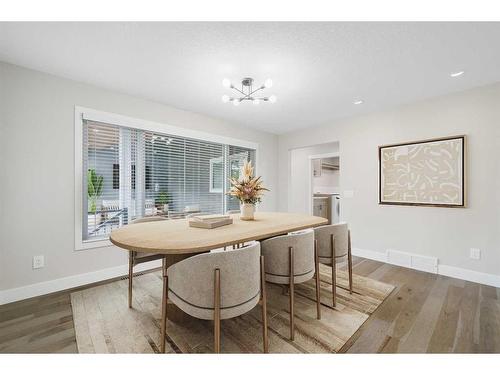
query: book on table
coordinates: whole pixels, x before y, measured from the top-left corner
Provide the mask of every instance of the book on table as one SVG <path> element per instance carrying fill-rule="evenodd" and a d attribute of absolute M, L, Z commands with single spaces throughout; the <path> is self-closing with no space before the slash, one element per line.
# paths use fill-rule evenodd
<path fill-rule="evenodd" d="M 233 219 L 229 217 L 214 217 L 210 218 L 200 219 L 196 217 L 192 217 L 189 221 L 189 226 L 191 227 L 211 229 L 226 225 L 232 224 L 233 223 Z M 211 215 L 209 216 L 213 216 L 215 215 Z"/>
<path fill-rule="evenodd" d="M 225 220 L 230 219 L 230 215 L 214 214 L 203 214 L 205 215 L 200 215 L 192 216 L 190 219 L 194 221 L 203 222 L 216 222 Z"/>

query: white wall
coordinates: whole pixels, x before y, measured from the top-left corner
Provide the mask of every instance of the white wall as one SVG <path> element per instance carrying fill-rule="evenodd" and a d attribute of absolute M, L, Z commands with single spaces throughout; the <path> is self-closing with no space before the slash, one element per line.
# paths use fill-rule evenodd
<path fill-rule="evenodd" d="M 287 208 L 288 212 L 311 213 L 312 190 L 310 185 L 312 181 L 312 170 L 310 169 L 311 163 L 309 156 L 330 153 L 338 152 L 339 148 L 338 143 L 329 142 L 325 144 L 320 144 L 310 147 L 303 147 L 289 150 L 286 156 L 288 159 L 285 164 L 280 164 L 280 175 L 286 182 L 289 189 Z M 280 198 L 287 198 L 287 192 L 283 187 L 280 183 Z M 283 176 L 283 168 L 287 168 L 288 174 Z M 284 190 L 285 194 L 281 194 Z"/>
<path fill-rule="evenodd" d="M 3 125 L 1 129 L 0 168 L 1 178 L 0 209 L 1 289 L 9 289 L 122 265 L 126 263 L 126 252 L 113 247 L 74 252 L 74 106 L 77 105 L 133 117 L 255 142 L 259 144 L 258 172 L 271 192 L 266 194 L 260 209 L 265 210 L 275 210 L 277 206 L 277 136 L 267 133 L 253 130 L 201 115 L 180 110 L 158 103 L 108 91 L 97 87 L 60 78 L 0 62 L 0 112 Z M 32 255 L 45 254 L 46 268 L 35 270 L 31 269 Z"/>
<path fill-rule="evenodd" d="M 287 174 L 291 149 L 333 141 L 340 141 L 341 174 L 340 185 L 341 191 L 354 190 L 354 198 L 343 198 L 343 218 L 349 222 L 353 237 L 353 247 L 378 252 L 393 249 L 438 257 L 442 264 L 496 275 L 500 273 L 500 84 L 480 88 L 416 103 L 392 110 L 345 120 L 280 136 L 279 141 L 280 186 L 279 207 L 282 211 L 295 208 L 289 206 L 288 202 L 298 199 L 297 192 L 290 189 L 290 178 Z M 468 209 L 391 206 L 378 206 L 378 146 L 386 144 L 460 134 L 466 134 L 468 138 Z M 469 250 L 472 246 L 482 250 L 482 260 L 469 259 Z"/>
<path fill-rule="evenodd" d="M 330 193 L 337 192 L 338 190 L 340 179 L 340 174 L 339 170 L 335 170 L 323 168 L 321 172 L 321 175 L 312 179 L 313 193 L 324 193 L 328 194 Z"/>

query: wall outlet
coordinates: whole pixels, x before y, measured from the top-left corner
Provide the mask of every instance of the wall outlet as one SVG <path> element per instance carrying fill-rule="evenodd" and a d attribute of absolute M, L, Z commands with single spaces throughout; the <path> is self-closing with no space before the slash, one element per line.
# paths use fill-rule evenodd
<path fill-rule="evenodd" d="M 470 258 L 472 259 L 479 260 L 481 256 L 481 252 L 480 249 L 476 248 L 471 248 L 470 251 Z"/>
<path fill-rule="evenodd" d="M 45 267 L 44 266 L 44 256 L 42 255 L 38 255 L 40 256 L 34 256 L 33 259 L 33 265 L 32 263 L 33 269 L 37 269 Z"/>

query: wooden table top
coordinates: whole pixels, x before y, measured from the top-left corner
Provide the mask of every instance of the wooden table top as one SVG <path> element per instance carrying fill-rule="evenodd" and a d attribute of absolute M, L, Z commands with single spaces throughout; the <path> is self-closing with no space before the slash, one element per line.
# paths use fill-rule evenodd
<path fill-rule="evenodd" d="M 233 224 L 212 229 L 206 229 L 190 227 L 187 219 L 169 220 L 128 225 L 112 231 L 110 237 L 111 242 L 117 246 L 127 250 L 152 253 L 171 254 L 183 254 L 204 252 L 209 250 L 240 243 L 263 239 L 295 231 L 327 224 L 327 219 L 310 215 L 272 212 L 256 212 L 254 221 L 243 221 L 239 219 L 239 214 L 231 215 L 233 219 Z"/>

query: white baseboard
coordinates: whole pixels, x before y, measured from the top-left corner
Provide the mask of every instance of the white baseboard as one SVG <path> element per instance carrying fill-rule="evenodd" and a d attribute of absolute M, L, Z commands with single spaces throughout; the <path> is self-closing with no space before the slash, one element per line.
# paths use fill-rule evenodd
<path fill-rule="evenodd" d="M 0 291 L 0 305 L 64 290 L 114 278 L 127 275 L 128 273 L 128 264 L 88 273 L 62 278 L 16 288 Z M 488 274 L 457 267 L 441 264 L 439 264 L 437 274 L 500 288 L 500 275 Z M 389 263 L 385 252 L 381 252 L 356 248 L 352 248 L 353 255 L 386 263 Z M 134 269 L 135 273 L 161 267 L 161 260 L 138 264 Z"/>
<path fill-rule="evenodd" d="M 360 257 L 378 261 L 381 262 L 387 263 L 387 257 L 386 253 L 379 252 L 371 250 L 362 249 L 356 248 L 352 248 L 352 253 L 354 256 L 358 256 Z"/>
<path fill-rule="evenodd" d="M 500 288 L 500 275 L 489 274 L 452 266 L 446 265 L 438 265 L 438 274 L 455 278 L 474 282 L 495 287 Z"/>
<path fill-rule="evenodd" d="M 441 275 L 486 285 L 500 288 L 500 275 L 484 273 L 448 265 L 438 264 L 437 272 L 431 272 Z M 387 254 L 385 252 L 381 252 L 363 249 L 353 248 L 352 253 L 353 255 L 369 259 L 391 264 L 388 260 Z M 405 267 L 417 270 L 427 272 L 426 270 L 415 268 L 417 267 Z"/>
<path fill-rule="evenodd" d="M 42 295 L 60 291 L 85 285 L 118 277 L 128 275 L 128 264 L 115 267 L 109 268 L 93 272 L 66 277 L 39 283 L 33 284 L 11 289 L 0 291 L 0 305 Z M 156 268 L 161 267 L 161 259 L 149 262 L 140 264 L 134 267 L 134 272 L 140 272 Z"/>

